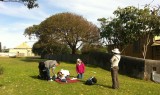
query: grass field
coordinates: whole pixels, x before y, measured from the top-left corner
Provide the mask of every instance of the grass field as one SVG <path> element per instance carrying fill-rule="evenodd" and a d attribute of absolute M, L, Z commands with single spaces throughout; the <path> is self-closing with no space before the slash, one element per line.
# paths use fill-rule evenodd
<path fill-rule="evenodd" d="M 38 71 L 38 61 L 42 60 L 43 59 L 27 58 L 0 58 L 0 64 L 4 69 L 4 71 L 2 75 L 0 75 L 0 95 L 160 95 L 160 84 L 155 83 L 150 81 L 146 81 L 132 78 L 122 75 L 119 75 L 120 87 L 120 89 L 116 90 L 112 89 L 111 86 L 111 79 L 110 72 L 105 70 L 98 67 L 90 66 L 86 66 L 86 71 L 84 77 L 85 78 L 79 81 L 81 82 L 66 84 L 60 84 L 54 81 L 51 82 L 43 80 L 37 79 Z M 77 75 L 75 71 L 75 64 L 73 63 L 69 63 L 63 62 L 56 68 L 56 72 L 57 72 L 61 69 L 66 69 L 70 71 L 72 77 Z M 95 76 L 97 79 L 97 84 L 90 86 L 84 84 L 84 83 L 90 76 Z"/>

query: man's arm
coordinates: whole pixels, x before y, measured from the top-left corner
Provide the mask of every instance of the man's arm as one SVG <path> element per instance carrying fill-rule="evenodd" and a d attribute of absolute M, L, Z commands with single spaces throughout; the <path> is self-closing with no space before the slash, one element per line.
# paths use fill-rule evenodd
<path fill-rule="evenodd" d="M 52 67 L 51 70 L 53 74 L 54 76 L 55 74 L 54 69 L 55 71 L 55 67 Z"/>

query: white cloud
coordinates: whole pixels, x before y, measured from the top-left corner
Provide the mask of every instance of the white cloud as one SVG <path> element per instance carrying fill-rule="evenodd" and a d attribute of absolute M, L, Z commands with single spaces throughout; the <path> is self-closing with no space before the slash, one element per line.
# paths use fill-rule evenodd
<path fill-rule="evenodd" d="M 31 10 L 28 9 L 24 6 L 17 7 L 13 6 L 15 7 L 11 6 L 8 6 L 8 5 L 4 3 L 0 3 L 0 14 L 7 15 L 12 17 L 16 17 L 25 19 L 29 19 L 38 20 L 39 21 L 43 19 L 47 16 L 49 15 L 44 12 L 46 11 L 43 11 L 39 8 L 35 8 Z"/>
<path fill-rule="evenodd" d="M 133 5 L 134 6 L 139 7 L 137 6 L 141 7 L 146 4 L 150 3 L 153 0 L 67 0 L 67 3 L 66 0 L 48 0 L 50 5 L 50 6 L 54 6 L 67 10 L 65 11 L 73 12 L 79 14 L 96 24 L 97 24 L 97 19 L 100 18 L 104 17 L 107 18 L 113 16 L 113 11 L 117 9 L 119 7 L 124 7 Z M 64 2 L 66 3 L 61 3 Z"/>

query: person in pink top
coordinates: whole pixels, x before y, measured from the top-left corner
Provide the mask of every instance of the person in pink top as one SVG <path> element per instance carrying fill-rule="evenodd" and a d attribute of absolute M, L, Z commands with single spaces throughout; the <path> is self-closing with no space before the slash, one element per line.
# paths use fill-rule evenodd
<path fill-rule="evenodd" d="M 83 75 L 85 71 L 85 66 L 81 59 L 77 59 L 76 69 L 77 75 L 78 73 L 77 77 L 78 79 L 82 79 L 83 77 Z"/>

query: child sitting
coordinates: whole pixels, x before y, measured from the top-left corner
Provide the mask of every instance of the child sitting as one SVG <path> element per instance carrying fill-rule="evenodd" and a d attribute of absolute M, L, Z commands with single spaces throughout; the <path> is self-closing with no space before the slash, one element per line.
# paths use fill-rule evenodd
<path fill-rule="evenodd" d="M 65 78 L 69 78 L 70 74 L 71 73 L 67 70 L 60 69 L 62 70 L 59 71 L 63 73 L 61 74 L 63 74 Z"/>
<path fill-rule="evenodd" d="M 67 80 L 64 74 L 61 73 L 63 72 L 58 72 L 57 76 L 58 80 L 59 78 L 61 82 L 67 82 Z"/>
<path fill-rule="evenodd" d="M 61 80 L 63 82 L 67 82 L 67 78 L 69 78 L 70 74 L 68 70 L 66 70 L 60 69 L 62 70 L 57 73 L 57 78 Z"/>

